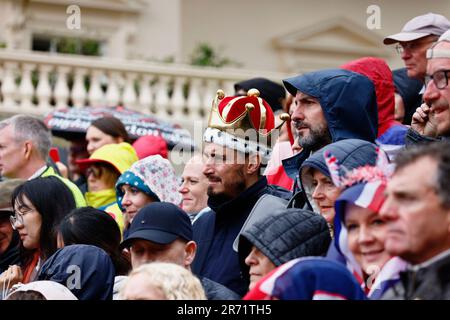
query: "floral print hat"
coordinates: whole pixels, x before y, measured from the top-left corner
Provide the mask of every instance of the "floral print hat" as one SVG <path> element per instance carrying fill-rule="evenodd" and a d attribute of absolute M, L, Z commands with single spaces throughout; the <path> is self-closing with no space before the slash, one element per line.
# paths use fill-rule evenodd
<path fill-rule="evenodd" d="M 163 158 L 159 155 L 152 155 L 136 162 L 126 171 L 119 177 L 115 187 L 116 189 L 117 203 L 122 210 L 122 202 L 124 194 L 121 189 L 121 186 L 125 184 L 132 186 L 147 194 L 157 201 L 164 202 L 169 202 L 179 206 L 182 199 L 181 195 L 178 191 L 179 184 L 174 169 L 169 160 Z"/>

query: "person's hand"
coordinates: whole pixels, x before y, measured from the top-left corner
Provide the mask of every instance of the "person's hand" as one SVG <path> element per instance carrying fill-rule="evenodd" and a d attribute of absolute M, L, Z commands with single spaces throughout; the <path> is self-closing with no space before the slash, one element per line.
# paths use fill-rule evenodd
<path fill-rule="evenodd" d="M 21 268 L 17 265 L 12 265 L 0 275 L 0 290 L 4 291 L 5 290 L 9 289 L 14 285 L 20 282 L 22 282 L 23 278 L 23 274 Z"/>
<path fill-rule="evenodd" d="M 423 103 L 420 107 L 418 107 L 412 117 L 411 128 L 418 132 L 419 134 L 431 137 L 437 137 L 437 124 L 435 119 L 434 114 L 431 109 L 427 104 Z"/>
<path fill-rule="evenodd" d="M 68 178 L 68 167 L 63 163 L 58 161 L 58 162 L 55 163 L 58 168 L 58 169 L 63 177 L 66 178 Z"/>

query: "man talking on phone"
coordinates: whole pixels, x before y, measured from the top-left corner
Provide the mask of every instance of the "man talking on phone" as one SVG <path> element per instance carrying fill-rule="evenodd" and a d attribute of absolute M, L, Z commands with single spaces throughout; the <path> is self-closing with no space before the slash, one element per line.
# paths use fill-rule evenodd
<path fill-rule="evenodd" d="M 423 96 L 425 103 L 418 107 L 412 118 L 411 127 L 407 135 L 407 144 L 413 144 L 423 142 L 431 142 L 444 139 L 450 141 L 450 88 L 449 84 L 450 70 L 450 29 L 439 38 L 437 43 L 427 50 L 426 90 Z"/>

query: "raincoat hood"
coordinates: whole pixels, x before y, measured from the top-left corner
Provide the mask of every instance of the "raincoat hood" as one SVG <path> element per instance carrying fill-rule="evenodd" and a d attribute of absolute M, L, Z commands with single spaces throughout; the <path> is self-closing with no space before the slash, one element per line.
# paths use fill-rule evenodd
<path fill-rule="evenodd" d="M 377 145 L 369 142 L 357 139 L 347 139 L 330 144 L 324 147 L 312 155 L 302 163 L 300 170 L 300 180 L 301 186 L 307 196 L 307 200 L 315 212 L 319 212 L 319 211 L 312 198 L 312 179 L 313 169 L 316 169 L 329 178 L 330 174 L 323 154 L 327 151 L 331 152 L 338 160 L 341 165 L 350 170 L 367 164 L 374 165 L 376 164 L 377 156 Z"/>
<path fill-rule="evenodd" d="M 113 263 L 107 253 L 98 247 L 89 245 L 69 245 L 59 250 L 48 259 L 43 265 L 38 276 L 38 280 L 49 280 L 57 282 L 65 286 L 80 300 L 112 300 L 115 271 Z"/>
<path fill-rule="evenodd" d="M 122 203 L 124 193 L 121 189 L 121 186 L 125 184 L 135 187 L 148 195 L 156 201 L 161 202 L 169 202 L 179 206 L 182 200 L 182 196 L 178 191 L 179 184 L 174 169 L 169 160 L 163 158 L 159 155 L 154 155 L 145 158 L 133 164 L 130 169 L 124 172 L 119 178 L 115 186 L 118 206 L 123 210 Z"/>
<path fill-rule="evenodd" d="M 117 144 L 108 144 L 101 147 L 92 153 L 92 155 L 87 159 L 83 159 L 75 161 L 79 166 L 81 170 L 84 170 L 91 165 L 97 163 L 106 163 L 113 166 L 118 172 L 122 174 L 126 170 L 135 162 L 138 161 L 138 157 L 134 148 L 129 143 L 124 142 Z"/>
<path fill-rule="evenodd" d="M 378 133 L 377 137 L 379 137 L 387 131 L 391 127 L 395 125 L 400 125 L 400 123 L 394 120 L 395 110 L 395 95 L 394 97 L 395 90 L 392 73 L 389 67 L 383 59 L 372 57 L 363 57 L 365 58 L 358 59 L 342 65 L 341 68 L 362 74 L 371 80 L 375 87 L 376 97 L 378 108 Z"/>
<path fill-rule="evenodd" d="M 341 69 L 328 69 L 309 73 L 283 80 L 283 82 L 286 88 L 291 95 L 295 96 L 298 91 L 309 95 L 318 99 L 328 124 L 328 128 L 333 142 L 345 139 L 355 138 L 373 142 L 377 136 L 378 121 L 377 106 L 375 90 L 373 83 L 366 77 L 357 73 Z"/>
<path fill-rule="evenodd" d="M 34 281 L 27 284 L 19 284 L 14 286 L 15 290 L 10 293 L 6 299 L 16 292 L 25 292 L 29 290 L 39 292 L 47 300 L 78 300 L 74 294 L 66 287 L 56 282 L 52 281 L 48 281 L 42 280 L 44 281 Z"/>

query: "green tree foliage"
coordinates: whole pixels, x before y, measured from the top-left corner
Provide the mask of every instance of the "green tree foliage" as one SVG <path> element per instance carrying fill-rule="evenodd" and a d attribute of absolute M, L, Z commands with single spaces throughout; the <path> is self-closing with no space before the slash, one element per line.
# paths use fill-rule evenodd
<path fill-rule="evenodd" d="M 233 65 L 235 66 L 240 65 L 228 58 L 221 56 L 210 44 L 203 42 L 197 45 L 194 50 L 191 56 L 190 64 L 198 66 L 204 66 L 221 67 Z"/>

